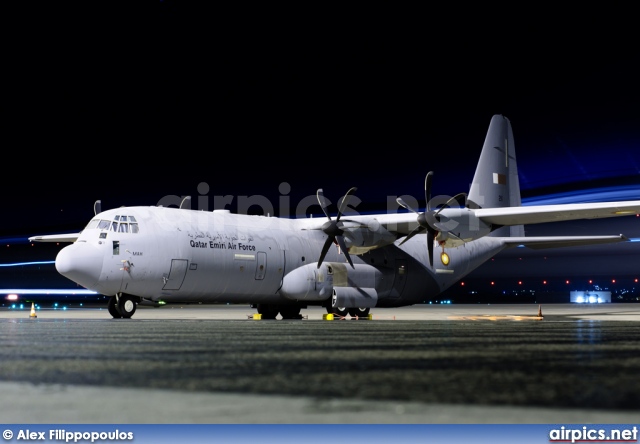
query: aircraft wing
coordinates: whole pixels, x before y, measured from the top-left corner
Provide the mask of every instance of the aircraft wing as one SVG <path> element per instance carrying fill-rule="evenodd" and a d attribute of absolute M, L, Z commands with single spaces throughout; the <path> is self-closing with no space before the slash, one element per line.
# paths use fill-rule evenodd
<path fill-rule="evenodd" d="M 629 241 L 627 237 L 622 234 L 618 235 L 592 236 L 543 236 L 521 237 L 507 237 L 501 238 L 506 245 L 513 247 L 523 245 L 529 248 L 536 249 L 540 249 L 589 245 L 613 243 Z"/>
<path fill-rule="evenodd" d="M 68 242 L 72 243 L 76 241 L 81 233 L 71 233 L 69 234 L 43 235 L 37 236 L 33 236 L 28 238 L 29 242 Z"/>
<path fill-rule="evenodd" d="M 553 222 L 580 219 L 595 219 L 640 214 L 640 201 L 625 201 L 623 202 L 588 203 L 510 207 L 479 209 L 474 210 L 475 215 L 485 223 L 507 226 Z"/>
<path fill-rule="evenodd" d="M 412 213 L 381 213 L 370 215 L 344 215 L 342 221 L 345 228 L 363 228 L 367 227 L 373 231 L 383 227 L 390 232 L 399 235 L 407 235 L 418 226 L 416 214 Z M 304 229 L 321 229 L 327 219 L 319 218 L 303 219 Z"/>

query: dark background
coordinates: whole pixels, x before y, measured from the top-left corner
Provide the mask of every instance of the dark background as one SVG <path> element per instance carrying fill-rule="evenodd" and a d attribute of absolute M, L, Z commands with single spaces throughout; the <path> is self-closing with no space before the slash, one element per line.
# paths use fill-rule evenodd
<path fill-rule="evenodd" d="M 352 186 L 358 187 L 358 212 L 385 212 L 396 195 L 412 195 L 424 206 L 424 176 L 434 170 L 434 194 L 452 195 L 468 189 L 491 117 L 501 113 L 512 121 L 524 202 L 568 192 L 573 202 L 595 199 L 593 194 L 608 189 L 605 200 L 640 200 L 640 92 L 635 12 L 620 6 L 584 7 L 564 12 L 535 5 L 501 6 L 420 6 L 361 3 L 213 6 L 195 2 L 155 1 L 132 6 L 125 3 L 12 5 L 3 13 L 7 51 L 4 57 L 4 172 L 0 177 L 3 192 L 0 237 L 9 245 L 26 244 L 27 236 L 81 230 L 93 215 L 93 203 L 100 198 L 104 209 L 125 205 L 156 205 L 167 196 L 194 196 L 192 208 L 198 208 L 197 195 L 206 195 L 209 209 L 215 208 L 214 196 L 235 196 L 229 210 L 238 211 L 236 196 L 265 196 L 278 210 L 284 182 L 292 207 L 321 188 L 333 203 Z M 198 193 L 200 183 L 208 184 L 208 191 Z M 319 205 L 309 211 L 321 216 Z"/>

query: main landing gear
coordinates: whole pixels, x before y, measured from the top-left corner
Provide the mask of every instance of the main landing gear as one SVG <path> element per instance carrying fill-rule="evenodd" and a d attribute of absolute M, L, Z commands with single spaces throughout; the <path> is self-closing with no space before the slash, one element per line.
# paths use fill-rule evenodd
<path fill-rule="evenodd" d="M 262 319 L 276 319 L 278 315 L 281 315 L 282 319 L 302 319 L 303 317 L 300 313 L 301 307 L 296 305 L 259 304 L 251 307 L 256 308 Z M 349 316 L 356 319 L 367 318 L 371 309 L 367 307 L 363 308 L 331 307 L 326 307 L 327 313 L 336 315 L 336 317 L 343 318 Z"/>
<path fill-rule="evenodd" d="M 110 298 L 108 304 L 108 310 L 110 314 L 114 319 L 125 318 L 127 319 L 132 317 L 136 310 L 138 302 L 138 299 L 130 295 L 120 293 Z"/>
<path fill-rule="evenodd" d="M 356 308 L 338 307 L 326 307 L 327 313 L 336 315 L 344 319 L 347 315 L 356 318 L 365 318 L 369 315 L 370 309 L 369 307 L 362 308 L 354 307 Z"/>
<path fill-rule="evenodd" d="M 279 313 L 282 317 L 282 319 L 302 319 L 302 315 L 300 313 L 301 307 L 296 305 L 287 305 L 265 304 L 257 304 L 257 312 L 261 315 L 262 319 L 275 319 Z"/>

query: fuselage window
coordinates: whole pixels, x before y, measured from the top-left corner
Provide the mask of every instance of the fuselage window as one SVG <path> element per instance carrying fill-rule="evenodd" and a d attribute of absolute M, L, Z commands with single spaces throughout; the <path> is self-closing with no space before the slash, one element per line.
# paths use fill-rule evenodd
<path fill-rule="evenodd" d="M 138 233 L 139 231 L 138 224 L 136 223 L 130 223 L 130 232 L 133 233 Z"/>
<path fill-rule="evenodd" d="M 120 221 L 123 222 L 127 222 L 127 216 L 121 216 L 121 217 Z"/>
<path fill-rule="evenodd" d="M 118 230 L 118 224 L 117 222 L 113 222 L 111 227 L 111 231 L 117 232 Z"/>
<path fill-rule="evenodd" d="M 119 247 L 120 249 L 119 242 L 120 241 L 113 241 L 113 255 L 119 255 L 120 252 Z"/>
<path fill-rule="evenodd" d="M 114 218 L 115 221 L 119 221 L 120 220 L 120 216 L 118 215 L 117 214 Z"/>
<path fill-rule="evenodd" d="M 129 221 L 132 222 L 137 222 L 136 218 L 133 216 L 129 216 Z"/>
<path fill-rule="evenodd" d="M 126 223 L 120 223 L 119 228 L 119 232 L 123 232 L 124 233 L 128 232 L 128 224 Z"/>
<path fill-rule="evenodd" d="M 101 229 L 108 229 L 110 226 L 111 222 L 107 220 L 100 220 L 99 225 L 98 223 L 98 228 Z"/>

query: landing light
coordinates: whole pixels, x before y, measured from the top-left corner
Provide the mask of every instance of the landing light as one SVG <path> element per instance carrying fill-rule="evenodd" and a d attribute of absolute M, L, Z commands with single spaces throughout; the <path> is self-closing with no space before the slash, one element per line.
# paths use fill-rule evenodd
<path fill-rule="evenodd" d="M 18 296 L 17 294 L 10 294 L 6 296 L 6 299 L 10 301 L 17 301 L 19 297 Z"/>
<path fill-rule="evenodd" d="M 449 264 L 450 260 L 449 256 L 445 252 L 441 253 L 441 260 L 442 264 L 446 266 Z"/>

